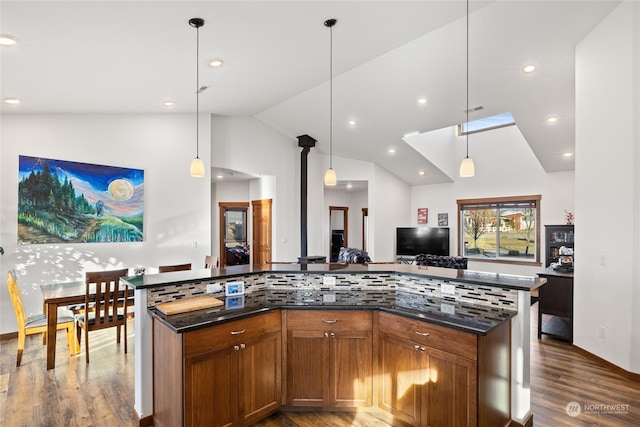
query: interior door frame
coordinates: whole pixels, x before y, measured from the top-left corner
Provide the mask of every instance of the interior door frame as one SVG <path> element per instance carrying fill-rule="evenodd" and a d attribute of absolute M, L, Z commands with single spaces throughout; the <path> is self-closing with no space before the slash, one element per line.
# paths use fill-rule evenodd
<path fill-rule="evenodd" d="M 220 268 L 226 267 L 226 251 L 225 238 L 226 234 L 225 225 L 225 214 L 227 210 L 239 210 L 244 209 L 246 212 L 247 242 L 250 236 L 249 231 L 249 202 L 219 202 L 219 264 Z M 249 250 L 251 251 L 251 246 Z"/>
<path fill-rule="evenodd" d="M 332 235 L 331 220 L 333 211 L 343 211 L 343 220 L 344 242 L 344 248 L 348 247 L 348 213 L 349 207 L 341 206 L 329 206 L 329 260 L 331 260 Z"/>

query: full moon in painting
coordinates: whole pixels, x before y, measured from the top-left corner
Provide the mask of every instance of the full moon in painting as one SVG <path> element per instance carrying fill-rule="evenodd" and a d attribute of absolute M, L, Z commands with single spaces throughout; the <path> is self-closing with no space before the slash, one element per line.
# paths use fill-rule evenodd
<path fill-rule="evenodd" d="M 122 179 L 115 179 L 109 184 L 108 189 L 109 194 L 115 199 L 122 201 L 129 200 L 132 196 L 134 192 L 134 189 L 132 185 L 128 180 Z"/>

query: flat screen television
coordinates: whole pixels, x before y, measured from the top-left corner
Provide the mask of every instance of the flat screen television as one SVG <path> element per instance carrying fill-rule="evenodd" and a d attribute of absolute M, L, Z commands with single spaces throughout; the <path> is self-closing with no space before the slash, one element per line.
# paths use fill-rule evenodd
<path fill-rule="evenodd" d="M 430 227 L 398 227 L 396 237 L 396 254 L 403 256 L 415 256 L 421 254 L 443 255 L 448 257 L 449 253 L 449 227 L 434 228 Z"/>

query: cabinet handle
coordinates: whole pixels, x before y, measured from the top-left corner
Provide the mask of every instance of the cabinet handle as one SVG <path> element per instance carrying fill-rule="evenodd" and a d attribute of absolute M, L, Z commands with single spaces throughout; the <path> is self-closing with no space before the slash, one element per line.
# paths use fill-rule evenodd
<path fill-rule="evenodd" d="M 426 332 L 421 332 L 416 330 L 415 332 L 414 330 L 415 334 L 422 336 L 425 336 L 426 337 L 430 335 L 430 333 Z"/>
<path fill-rule="evenodd" d="M 330 336 L 331 334 L 331 337 L 335 337 L 335 333 L 331 332 Z"/>
<path fill-rule="evenodd" d="M 324 336 L 327 337 L 329 336 L 328 332 L 324 332 Z"/>
<path fill-rule="evenodd" d="M 234 350 L 238 351 L 240 348 L 238 345 L 234 345 Z"/>
<path fill-rule="evenodd" d="M 427 349 L 424 347 L 420 347 L 420 351 L 423 352 Z"/>
<path fill-rule="evenodd" d="M 230 334 L 232 335 L 236 335 L 243 334 L 246 330 L 246 328 L 240 331 L 231 331 Z"/>
<path fill-rule="evenodd" d="M 416 350 L 420 350 L 420 345 L 416 345 L 418 344 L 414 345 L 414 349 Z"/>
<path fill-rule="evenodd" d="M 322 322 L 328 324 L 333 324 L 337 323 L 337 320 L 333 319 L 335 320 L 327 320 L 323 319 Z"/>
<path fill-rule="evenodd" d="M 243 349 L 247 348 L 245 347 L 247 346 L 243 343 L 244 344 L 240 344 L 240 348 Z"/>

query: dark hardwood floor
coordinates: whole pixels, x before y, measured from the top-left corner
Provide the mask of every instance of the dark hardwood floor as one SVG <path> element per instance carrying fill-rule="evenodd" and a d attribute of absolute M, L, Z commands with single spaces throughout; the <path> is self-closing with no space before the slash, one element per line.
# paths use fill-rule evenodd
<path fill-rule="evenodd" d="M 56 369 L 46 372 L 46 350 L 39 337 L 28 337 L 21 367 L 15 368 L 16 339 L 0 340 L 0 426 L 12 427 L 17 426 L 85 426 L 136 426 L 133 408 L 134 392 L 134 318 L 129 323 L 129 353 L 124 356 L 122 346 L 116 345 L 115 330 L 91 332 L 91 362 L 87 365 L 82 354 L 72 357 L 68 355 L 64 333 L 58 336 Z M 547 339 L 537 340 L 535 303 L 532 315 L 531 401 L 535 427 L 582 426 L 624 427 L 640 426 L 640 383 L 631 381 L 587 358 L 567 344 Z M 374 413 L 319 413 L 279 412 L 256 425 L 261 427 L 388 426 L 384 416 Z M 582 412 L 575 418 L 567 414 L 566 405 L 576 401 L 583 409 L 586 404 L 591 413 Z"/>

